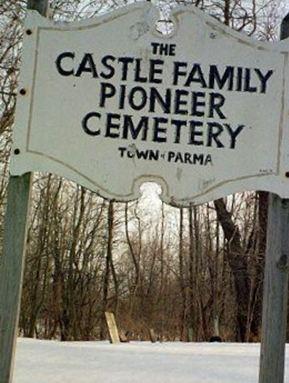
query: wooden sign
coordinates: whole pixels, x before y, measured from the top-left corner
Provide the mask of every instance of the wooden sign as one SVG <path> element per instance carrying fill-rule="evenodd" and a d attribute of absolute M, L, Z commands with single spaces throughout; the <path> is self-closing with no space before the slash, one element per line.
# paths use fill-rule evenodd
<path fill-rule="evenodd" d="M 175 28 L 170 36 L 164 36 L 156 30 L 158 11 L 148 3 L 139 3 L 90 21 L 68 24 L 55 24 L 33 11 L 29 13 L 26 23 L 20 95 L 18 102 L 11 170 L 11 175 L 20 175 L 28 171 L 46 171 L 56 173 L 87 187 L 105 197 L 123 201 L 135 199 L 139 194 L 139 186 L 145 181 L 157 181 L 162 187 L 162 199 L 168 203 L 182 205 L 205 202 L 239 191 L 261 189 L 276 193 L 283 197 L 289 197 L 289 150 L 288 101 L 289 91 L 288 42 L 274 44 L 257 42 L 231 30 L 194 7 L 177 8 L 171 16 Z"/>

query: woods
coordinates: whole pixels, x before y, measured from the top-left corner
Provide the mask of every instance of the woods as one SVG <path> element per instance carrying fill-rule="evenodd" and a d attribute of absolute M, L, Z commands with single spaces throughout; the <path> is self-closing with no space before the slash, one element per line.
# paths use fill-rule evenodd
<path fill-rule="evenodd" d="M 153 328 L 159 340 L 205 341 L 215 334 L 232 341 L 256 341 L 260 339 L 263 277 L 268 197 L 266 192 L 240 194 L 199 206 L 178 209 L 161 203 L 157 196 L 160 191 L 156 186 L 147 185 L 140 200 L 124 204 L 113 201 L 106 201 L 92 192 L 51 174 L 35 174 L 33 182 L 33 200 L 27 242 L 27 251 L 19 329 L 21 335 L 48 339 L 77 340 L 105 339 L 107 335 L 104 320 L 104 311 L 114 311 L 120 327 L 133 339 L 149 340 L 149 329 Z M 1 104 L 0 108 L 1 158 L 0 206 L 2 223 L 5 209 L 8 167 L 21 53 L 21 42 L 26 5 L 24 1 L 16 0 L 0 5 L 0 41 L 0 86 Z M 229 26 L 260 39 L 275 40 L 282 11 L 274 2 L 228 0 L 222 1 L 197 1 L 191 2 Z M 102 12 L 107 12 L 126 3 L 66 1 L 52 1 L 50 13 L 55 20 L 68 21 L 96 16 Z M 160 2 L 165 21 L 170 8 L 178 4 L 174 1 Z M 170 23 L 159 21 L 164 31 Z M 1 246 L 4 238 L 1 224 Z"/>

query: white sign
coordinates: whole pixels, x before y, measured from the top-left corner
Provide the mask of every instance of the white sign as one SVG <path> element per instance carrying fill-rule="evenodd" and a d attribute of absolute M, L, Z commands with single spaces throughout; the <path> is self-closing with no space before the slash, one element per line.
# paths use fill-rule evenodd
<path fill-rule="evenodd" d="M 289 197 L 289 153 L 289 97 L 288 41 L 275 44 L 257 42 L 224 26 L 193 7 L 177 8 L 171 16 L 175 30 L 167 37 L 156 30 L 158 11 L 148 3 L 138 3 L 90 21 L 68 24 L 55 24 L 32 11 L 27 17 L 20 88 L 17 109 L 11 170 L 12 175 L 19 175 L 29 171 L 44 171 L 56 173 L 87 187 L 108 198 L 123 201 L 133 200 L 139 196 L 139 186 L 146 181 L 157 181 L 163 188 L 162 198 L 165 202 L 182 205 L 205 202 L 239 191 L 260 189 L 277 193 L 284 198 Z"/>

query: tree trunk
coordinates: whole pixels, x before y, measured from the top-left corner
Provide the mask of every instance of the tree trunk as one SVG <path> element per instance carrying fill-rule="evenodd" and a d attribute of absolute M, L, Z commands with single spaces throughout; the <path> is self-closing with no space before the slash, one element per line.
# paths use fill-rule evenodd
<path fill-rule="evenodd" d="M 247 260 L 244 253 L 244 250 L 241 245 L 241 235 L 238 226 L 234 224 L 231 213 L 229 213 L 223 199 L 214 201 L 217 217 L 221 225 L 228 244 L 228 262 L 234 278 L 234 285 L 236 296 L 237 337 L 237 340 L 244 342 L 246 338 L 248 303 L 249 292 L 250 292 L 249 278 L 247 266 Z"/>

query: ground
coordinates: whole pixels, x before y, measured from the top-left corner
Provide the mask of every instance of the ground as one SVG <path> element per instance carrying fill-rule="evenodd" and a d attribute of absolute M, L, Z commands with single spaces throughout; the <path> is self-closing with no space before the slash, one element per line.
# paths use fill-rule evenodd
<path fill-rule="evenodd" d="M 41 341 L 25 339 L 19 339 L 17 344 L 16 361 L 13 383 L 257 383 L 260 346 L 259 344 L 207 343 L 163 343 L 133 342 L 126 344 L 112 345 L 107 342 L 77 342 L 63 343 L 51 341 Z M 289 355 L 286 359 L 286 366 L 289 367 Z M 289 383 L 288 373 L 285 382 Z"/>

